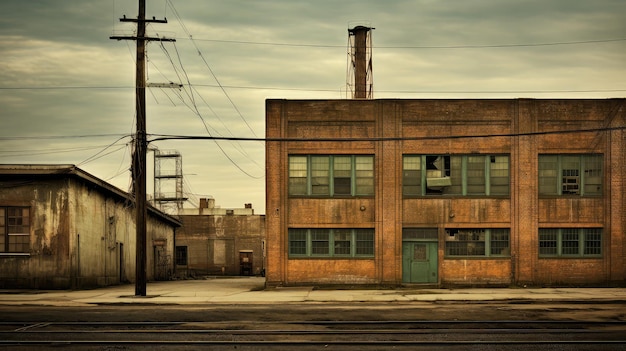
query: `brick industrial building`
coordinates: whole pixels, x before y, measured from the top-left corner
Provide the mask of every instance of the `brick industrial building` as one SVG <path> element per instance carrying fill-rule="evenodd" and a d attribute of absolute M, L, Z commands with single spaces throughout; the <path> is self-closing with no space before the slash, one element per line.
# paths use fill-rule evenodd
<path fill-rule="evenodd" d="M 470 286 L 523 284 L 544 285 L 600 285 L 623 284 L 626 276 L 626 197 L 623 190 L 626 182 L 626 112 L 625 99 L 480 99 L 276 100 L 266 101 L 266 199 L 267 284 L 271 286 L 313 284 L 374 285 L 430 284 L 439 286 L 462 285 Z"/>
<path fill-rule="evenodd" d="M 264 253 L 265 215 L 255 215 L 251 204 L 245 204 L 243 208 L 227 209 L 216 206 L 213 198 L 202 198 L 198 209 L 183 209 L 178 216 L 183 225 L 176 233 L 176 273 L 180 276 L 215 275 L 261 275 L 264 270 Z"/>

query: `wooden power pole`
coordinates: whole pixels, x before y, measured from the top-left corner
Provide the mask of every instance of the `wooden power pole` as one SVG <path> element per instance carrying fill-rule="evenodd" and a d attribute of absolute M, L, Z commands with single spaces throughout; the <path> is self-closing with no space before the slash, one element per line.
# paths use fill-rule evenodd
<path fill-rule="evenodd" d="M 123 22 L 137 22 L 137 36 L 111 36 L 110 39 L 123 40 L 136 40 L 136 125 L 135 146 L 132 164 L 133 191 L 135 200 L 136 220 L 136 255 L 135 296 L 146 296 L 147 275 L 146 271 L 147 253 L 147 208 L 146 175 L 147 170 L 146 161 L 147 150 L 145 90 L 146 86 L 145 67 L 145 50 L 147 41 L 176 41 L 172 39 L 168 39 L 146 36 L 146 23 L 167 23 L 167 19 L 160 20 L 154 19 L 145 19 L 145 0 L 139 0 L 138 15 L 137 19 L 130 19 L 125 16 L 119 20 Z"/>

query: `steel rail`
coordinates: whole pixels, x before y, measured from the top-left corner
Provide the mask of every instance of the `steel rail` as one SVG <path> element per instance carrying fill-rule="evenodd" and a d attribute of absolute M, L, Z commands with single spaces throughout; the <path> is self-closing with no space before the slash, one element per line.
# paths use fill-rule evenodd
<path fill-rule="evenodd" d="M 393 340 L 386 341 L 380 340 L 280 340 L 276 341 L 256 340 L 182 340 L 178 341 L 174 340 L 36 340 L 14 341 L 0 340 L 0 345 L 70 345 L 74 344 L 79 345 L 191 345 L 360 345 L 414 345 L 418 346 L 439 345 L 558 345 L 626 345 L 626 340 L 507 340 Z"/>
<path fill-rule="evenodd" d="M 230 320 L 218 321 L 203 320 L 177 321 L 5 321 L 0 321 L 0 326 L 5 325 L 109 325 L 140 325 L 144 326 L 161 325 L 171 325 L 221 323 L 241 323 L 252 322 L 256 324 L 322 325 L 361 324 L 366 325 L 371 324 L 375 325 L 386 324 L 422 324 L 426 325 L 439 324 L 445 324 L 449 325 L 460 324 L 537 324 L 574 325 L 621 324 L 626 325 L 626 320 L 589 321 L 581 320 L 477 320 L 382 320 L 325 320 L 303 321 L 283 321 L 279 320 L 267 321 Z"/>
<path fill-rule="evenodd" d="M 301 330 L 279 329 L 270 330 L 260 329 L 146 329 L 118 329 L 96 330 L 78 330 L 74 329 L 58 330 L 24 330 L 0 331 L 0 335 L 5 334 L 66 334 L 70 333 L 77 334 L 160 334 L 164 333 L 177 334 L 217 334 L 240 335 L 324 335 L 345 334 L 360 335 L 364 334 L 371 335 L 378 334 L 382 335 L 403 334 L 407 335 L 414 334 L 441 334 L 445 333 L 466 334 L 494 333 L 525 334 L 533 333 L 531 334 L 580 333 L 615 333 L 614 330 L 567 329 L 535 329 L 531 328 L 519 329 L 493 328 L 484 329 L 476 328 L 460 329 L 439 328 L 435 329 L 364 329 L 360 330 L 348 329 L 320 330 Z"/>

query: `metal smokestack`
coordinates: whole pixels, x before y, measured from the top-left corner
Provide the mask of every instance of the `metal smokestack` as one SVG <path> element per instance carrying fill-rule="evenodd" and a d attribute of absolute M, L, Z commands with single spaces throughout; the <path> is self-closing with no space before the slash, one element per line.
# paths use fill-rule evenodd
<path fill-rule="evenodd" d="M 363 26 L 357 26 L 348 30 L 349 34 L 351 65 L 350 63 L 349 72 L 354 79 L 348 78 L 348 84 L 352 93 L 352 98 L 357 99 L 369 99 L 373 98 L 373 85 L 372 66 L 371 43 L 371 31 L 375 28 Z"/>

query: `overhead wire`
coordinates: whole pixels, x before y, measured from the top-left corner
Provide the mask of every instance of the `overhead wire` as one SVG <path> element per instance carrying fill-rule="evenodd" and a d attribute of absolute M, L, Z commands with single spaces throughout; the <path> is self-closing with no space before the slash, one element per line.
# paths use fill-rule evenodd
<path fill-rule="evenodd" d="M 377 90 L 377 92 L 386 93 L 419 94 L 503 94 L 530 93 L 539 94 L 562 93 L 601 93 L 624 92 L 626 88 L 622 89 L 574 89 L 552 90 L 481 90 L 477 91 L 455 90 L 448 91 L 444 90 Z M 72 90 L 99 89 L 135 89 L 135 86 L 50 86 L 44 87 L 26 86 L 20 87 L 0 87 L 0 90 L 55 90 L 59 89 Z M 222 85 L 222 87 L 232 89 L 264 90 L 287 91 L 312 92 L 336 92 L 338 89 L 318 88 L 289 88 L 285 87 L 226 85 Z M 221 86 L 210 84 L 192 84 L 196 87 L 213 87 L 218 88 Z"/>
<path fill-rule="evenodd" d="M 14 150 L 0 150 L 0 157 L 24 157 L 44 155 L 51 154 L 56 154 L 78 152 L 82 152 L 96 149 L 100 149 L 107 146 L 100 145 L 96 146 L 85 146 L 81 147 L 61 148 L 32 149 L 23 149 L 19 148 Z"/>
<path fill-rule="evenodd" d="M 626 41 L 626 38 L 614 38 L 610 39 L 586 40 L 577 41 L 559 42 L 531 43 L 503 44 L 485 44 L 441 45 L 412 45 L 390 46 L 372 46 L 373 49 L 469 49 L 492 48 L 504 48 L 527 47 L 561 46 L 566 45 L 580 45 L 617 42 Z M 234 44 L 253 45 L 280 46 L 290 47 L 321 48 L 345 48 L 345 45 L 313 44 L 283 43 L 228 40 L 195 38 L 186 38 L 182 37 L 176 39 L 192 40 L 210 42 Z"/>
<path fill-rule="evenodd" d="M 113 136 L 122 137 L 128 137 L 132 134 L 119 134 L 111 133 L 109 134 L 93 134 L 71 135 L 42 135 L 20 136 L 0 136 L 0 140 L 30 140 L 53 139 L 65 139 L 84 138 L 88 138 L 109 137 Z"/>
<path fill-rule="evenodd" d="M 180 68 L 189 89 L 189 91 L 185 90 L 185 91 L 191 102 L 191 106 L 187 105 L 194 113 L 194 114 L 200 118 L 205 129 L 209 135 L 213 135 L 209 129 L 210 124 L 208 124 L 199 109 L 194 96 L 194 91 L 226 129 L 233 136 L 232 132 L 201 94 L 198 93 L 193 85 L 192 85 L 187 72 L 184 67 L 178 50 L 174 44 L 176 51 Z M 233 158 L 229 156 L 224 148 L 216 142 L 217 146 L 227 159 L 248 176 L 255 177 L 243 170 L 240 166 L 236 164 Z M 243 155 L 255 164 L 260 167 L 256 161 L 248 155 L 240 144 L 236 143 L 237 147 L 235 148 Z M 162 48 L 175 70 L 178 71 L 168 51 L 165 46 L 161 45 Z M 220 135 L 218 130 L 211 126 L 212 129 L 219 135 Z M 183 78 L 177 72 L 178 77 L 182 82 Z"/>
<path fill-rule="evenodd" d="M 105 154 L 102 153 L 104 152 L 125 138 L 126 138 L 126 136 L 122 136 L 124 137 L 119 138 L 112 143 L 108 145 L 93 155 L 84 160 L 77 165 L 80 166 L 88 163 L 115 152 L 120 150 L 121 148 L 112 151 Z M 126 142 L 122 147 L 123 148 L 127 147 L 126 146 Z"/>
<path fill-rule="evenodd" d="M 232 106 L 239 116 L 243 121 L 255 137 L 256 134 L 247 121 L 239 109 L 223 86 L 204 56 L 202 52 L 198 46 L 195 42 L 192 35 L 184 23 L 178 11 L 171 0 L 167 0 L 167 4 L 168 3 L 173 13 L 178 20 L 183 30 L 188 37 L 191 41 L 201 59 L 220 88 Z"/>
<path fill-rule="evenodd" d="M 468 139 L 479 138 L 513 137 L 530 136 L 550 135 L 600 132 L 626 130 L 626 126 L 616 126 L 612 127 L 586 128 L 563 130 L 514 133 L 488 134 L 456 135 L 439 135 L 417 136 L 383 137 L 351 137 L 343 138 L 339 137 L 305 138 L 296 137 L 262 138 L 240 137 L 211 137 L 203 136 L 181 135 L 150 134 L 152 141 L 169 140 L 228 140 L 251 141 L 274 142 L 369 142 L 392 141 L 438 140 Z"/>
<path fill-rule="evenodd" d="M 189 91 L 185 90 L 186 93 L 191 103 L 191 107 L 185 103 L 201 120 L 208 134 L 212 135 L 209 129 L 209 125 L 203 117 L 195 100 L 193 84 L 192 85 L 188 75 L 182 63 L 178 50 L 176 50 L 179 63 L 181 67 L 182 75 L 190 88 Z M 226 158 L 237 168 L 243 173 L 249 177 L 256 179 L 262 178 L 264 176 L 255 176 L 243 169 L 226 151 L 216 140 L 215 144 Z M 182 82 L 183 77 L 179 74 L 172 58 L 167 49 L 161 44 L 163 50 L 175 70 L 178 77 Z M 208 103 L 201 96 L 201 98 L 214 113 L 215 113 Z M 253 159 L 248 156 L 247 157 L 259 166 Z M 215 128 L 211 127 L 212 128 L 219 134 Z M 219 118 L 219 115 L 215 114 Z M 245 157 L 248 154 L 244 154 Z"/>
<path fill-rule="evenodd" d="M 122 169 L 123 166 L 126 158 L 126 155 L 130 153 L 130 145 L 128 142 L 126 145 L 125 151 L 120 162 L 116 171 L 113 175 L 105 179 L 105 181 L 109 181 L 125 173 L 130 171 L 130 168 Z"/>
<path fill-rule="evenodd" d="M 182 62 L 177 46 L 173 44 L 178 61 L 181 73 L 178 68 L 169 52 L 161 42 L 161 48 L 172 65 L 180 81 L 186 81 L 188 88 L 184 90 L 190 102 L 188 105 L 182 98 L 184 104 L 194 112 L 201 120 L 208 134 L 213 135 L 209 129 L 210 124 L 206 121 L 197 105 L 195 96 L 197 94 L 210 110 L 217 118 L 231 135 L 234 135 L 230 129 L 196 89 L 192 84 Z M 241 171 L 250 177 L 255 178 L 259 178 L 246 171 L 231 157 L 221 145 L 216 141 L 216 144 L 225 157 Z M 191 34 L 182 20 L 172 2 L 168 2 L 170 7 L 175 14 L 183 30 L 191 37 Z M 244 149 L 240 144 L 236 143 L 234 148 L 260 168 L 261 167 Z M 240 117 L 256 137 L 256 135 L 228 94 L 223 90 L 230 103 L 235 109 Z M 203 61 L 219 85 L 219 81 L 204 58 L 199 48 L 194 44 Z M 211 126 L 212 129 L 219 135 L 219 131 Z"/>

